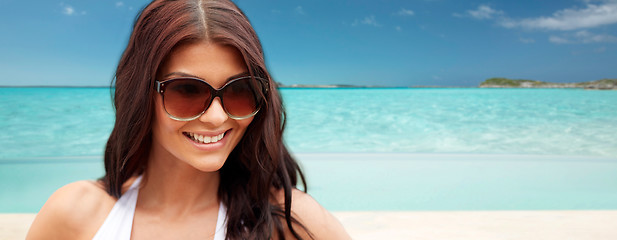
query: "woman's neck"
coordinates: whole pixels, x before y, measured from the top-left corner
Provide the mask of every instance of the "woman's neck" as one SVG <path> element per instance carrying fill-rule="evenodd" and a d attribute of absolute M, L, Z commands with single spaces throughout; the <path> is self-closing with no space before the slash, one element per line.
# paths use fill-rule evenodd
<path fill-rule="evenodd" d="M 198 212 L 213 207 L 219 207 L 218 190 L 220 179 L 219 172 L 203 172 L 170 155 L 172 154 L 151 151 L 149 160 L 143 179 L 144 184 L 139 193 L 138 204 L 142 209 L 160 212 L 164 212 L 171 215 L 182 216 L 192 212 Z"/>

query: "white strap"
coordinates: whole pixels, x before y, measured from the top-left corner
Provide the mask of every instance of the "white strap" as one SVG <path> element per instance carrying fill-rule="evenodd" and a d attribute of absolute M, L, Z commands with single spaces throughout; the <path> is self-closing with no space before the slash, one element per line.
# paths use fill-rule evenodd
<path fill-rule="evenodd" d="M 133 221 L 139 189 L 138 187 L 142 177 L 140 175 L 130 187 L 128 191 L 124 193 L 116 203 L 102 225 L 93 238 L 93 240 L 130 240 Z M 227 209 L 221 201 L 220 203 L 217 218 L 214 240 L 225 240 L 226 236 L 226 228 L 227 222 L 226 213 Z"/>
<path fill-rule="evenodd" d="M 127 192 L 124 193 L 116 203 L 102 225 L 97 232 L 93 239 L 94 240 L 130 240 L 134 214 L 139 190 L 138 187 L 142 177 L 140 175 L 132 184 Z"/>
<path fill-rule="evenodd" d="M 227 223 L 226 212 L 226 208 L 222 202 L 220 202 L 215 231 L 214 240 L 225 240 L 226 236 L 226 229 Z"/>

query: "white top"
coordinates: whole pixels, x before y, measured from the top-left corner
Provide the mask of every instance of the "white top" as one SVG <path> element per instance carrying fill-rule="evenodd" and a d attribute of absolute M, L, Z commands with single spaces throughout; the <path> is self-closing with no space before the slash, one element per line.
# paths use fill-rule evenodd
<path fill-rule="evenodd" d="M 142 176 L 139 176 L 132 184 L 127 192 L 122 195 L 115 204 L 106 219 L 93 238 L 93 240 L 130 240 L 134 214 L 137 201 L 139 186 Z M 226 236 L 226 207 L 220 202 L 216 225 L 214 240 L 224 240 Z"/>

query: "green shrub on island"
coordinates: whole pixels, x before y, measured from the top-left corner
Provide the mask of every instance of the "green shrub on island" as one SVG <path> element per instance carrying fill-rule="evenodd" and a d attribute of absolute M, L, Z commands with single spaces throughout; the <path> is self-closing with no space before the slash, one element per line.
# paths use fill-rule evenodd
<path fill-rule="evenodd" d="M 521 87 L 525 86 L 529 87 L 534 86 L 538 86 L 544 84 L 544 82 L 532 80 L 519 79 L 497 78 L 491 78 L 486 80 L 480 84 L 480 87 L 498 86 L 505 87 Z"/>
<path fill-rule="evenodd" d="M 482 88 L 573 88 L 596 89 L 617 89 L 617 79 L 604 79 L 593 81 L 584 82 L 576 83 L 556 83 L 546 82 L 531 80 L 516 80 L 505 78 L 490 78 L 481 83 L 479 87 Z"/>
<path fill-rule="evenodd" d="M 603 79 L 599 80 L 586 82 L 576 83 L 576 85 L 580 87 L 591 88 L 594 86 L 602 86 L 610 88 L 610 87 L 615 88 L 617 88 L 617 79 Z"/>

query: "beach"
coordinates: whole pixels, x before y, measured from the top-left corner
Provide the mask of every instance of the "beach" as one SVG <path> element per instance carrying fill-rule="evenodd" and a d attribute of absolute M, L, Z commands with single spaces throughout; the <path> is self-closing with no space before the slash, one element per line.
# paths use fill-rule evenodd
<path fill-rule="evenodd" d="M 364 211 L 332 212 L 339 219 L 353 239 L 432 239 L 473 240 L 526 239 L 559 240 L 563 239 L 586 240 L 612 240 L 617 239 L 617 210 L 600 210 L 596 211 Z M 36 214 L 0 214 L 0 240 L 24 239 L 28 229 Z"/>
<path fill-rule="evenodd" d="M 617 210 L 613 185 L 616 181 L 617 162 L 614 158 L 567 156 L 415 154 L 387 153 L 374 154 L 344 153 L 314 153 L 310 154 L 296 154 L 304 168 L 309 180 L 309 193 L 335 215 L 354 239 L 471 239 L 475 240 L 516 239 L 541 239 L 612 240 L 617 239 Z M 5 197 L 0 216 L 0 239 L 23 239 L 39 208 L 53 191 L 63 184 L 101 171 L 99 158 L 75 158 L 64 162 L 46 162 L 6 163 L 1 169 L 6 179 L 6 191 L 0 195 L 0 201 Z"/>
<path fill-rule="evenodd" d="M 307 223 L 307 231 L 339 227 L 321 214 L 324 209 L 338 219 L 353 239 L 538 240 L 617 240 L 617 4 L 617 0 L 520 1 L 494 0 L 490 1 L 253 1 L 231 0 L 201 1 L 35 1 L 0 1 L 3 9 L 0 44 L 3 77 L 0 81 L 0 151 L 0 239 L 23 239 L 50 196 L 61 205 L 80 206 L 90 197 L 126 196 L 142 216 L 134 220 L 168 220 L 132 225 L 157 239 L 161 230 L 168 230 L 171 238 L 206 230 L 208 225 L 181 225 L 178 219 L 194 223 L 214 221 L 214 203 L 229 211 L 230 225 L 258 233 L 252 220 L 258 218 L 271 225 L 273 204 L 284 198 L 283 208 Z M 54 195 L 62 187 L 78 181 L 94 183 L 105 190 L 86 187 Z M 128 195 L 124 188 L 128 178 L 143 179 Z M 92 222 L 95 218 L 77 208 L 70 209 Z M 188 230 L 172 231 L 174 222 Z M 56 216 L 51 222 L 64 222 Z"/>
<path fill-rule="evenodd" d="M 288 109 L 286 143 L 300 164 L 307 179 L 308 193 L 340 220 L 355 239 L 617 239 L 617 138 L 613 135 L 617 130 L 617 91 L 603 91 L 525 89 L 521 90 L 498 89 L 282 89 Z M 23 239 L 35 214 L 56 189 L 73 181 L 98 178 L 104 174 L 102 153 L 113 122 L 108 89 L 40 88 L 0 89 L 6 98 L 6 109 L 13 117 L 0 122 L 0 126 L 7 131 L 0 140 L 0 239 Z"/>

